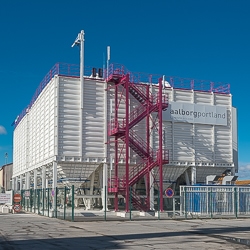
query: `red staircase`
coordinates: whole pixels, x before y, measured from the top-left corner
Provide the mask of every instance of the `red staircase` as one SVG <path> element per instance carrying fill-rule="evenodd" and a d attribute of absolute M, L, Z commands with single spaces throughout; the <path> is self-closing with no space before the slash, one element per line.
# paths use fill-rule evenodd
<path fill-rule="evenodd" d="M 142 195 L 137 194 L 135 190 L 131 188 L 130 191 L 131 198 L 131 202 L 133 206 L 133 208 L 134 208 L 141 211 L 146 211 L 148 210 L 149 202 L 149 201 L 145 195 L 141 196 Z"/>
<path fill-rule="evenodd" d="M 157 153 L 153 152 L 151 156 L 152 158 L 150 162 L 143 160 L 135 166 L 132 168 L 130 168 L 129 175 L 129 186 L 132 186 L 138 182 L 147 172 L 148 171 L 150 171 L 159 164 L 159 151 L 155 152 Z M 116 178 L 118 179 L 113 178 L 109 186 L 109 191 L 112 192 L 115 190 L 118 191 L 119 189 L 122 190 L 126 187 L 126 183 L 125 182 L 126 176 L 123 176 L 123 178 Z M 163 159 L 163 164 L 167 164 L 169 159 L 168 150 L 164 150 L 162 153 Z"/>
<path fill-rule="evenodd" d="M 132 130 L 130 130 L 129 133 L 129 147 L 143 159 L 146 160 L 149 158 L 151 161 L 151 157 L 153 153 L 153 150 L 150 146 L 148 149 L 148 146 L 144 140 Z M 121 139 L 124 143 L 125 141 L 125 136 L 122 136 Z"/>
<path fill-rule="evenodd" d="M 159 110 L 159 97 L 157 96 L 158 97 L 151 96 L 152 101 L 147 102 L 149 103 L 144 103 L 142 98 L 140 98 L 138 94 L 139 92 L 136 94 L 137 100 L 143 102 L 143 104 L 139 106 L 130 112 L 129 117 L 129 125 L 128 123 L 129 129 L 130 129 L 137 124 L 142 120 L 149 114 L 160 111 Z M 126 125 L 126 118 L 124 118 L 119 122 L 117 121 L 119 120 L 114 118 L 110 123 L 109 136 L 113 136 L 118 135 L 122 136 L 125 132 Z M 166 96 L 163 96 L 162 101 L 163 110 L 165 110 L 168 106 L 168 104 Z M 134 89 L 135 88 L 131 88 L 129 89 L 133 89 L 133 93 L 135 94 Z"/>
<path fill-rule="evenodd" d="M 145 211 L 149 210 L 149 193 L 146 199 L 141 200 L 141 196 L 138 196 L 132 186 L 135 184 L 155 167 L 160 165 L 168 163 L 168 151 L 162 152 L 162 157 L 159 161 L 159 151 L 156 153 L 149 145 L 149 143 L 140 138 L 132 129 L 133 127 L 145 118 L 149 119 L 149 116 L 154 112 L 161 112 L 169 107 L 168 106 L 167 96 L 160 96 L 161 92 L 153 96 L 149 91 L 149 86 L 144 84 L 137 84 L 130 82 L 130 74 L 124 74 L 124 70 L 116 69 L 110 74 L 107 80 L 109 83 L 113 82 L 115 86 L 116 96 L 118 96 L 117 92 L 118 90 L 118 84 L 126 90 L 139 102 L 139 106 L 130 112 L 128 116 L 118 120 L 118 113 L 119 109 L 118 104 L 115 108 L 115 118 L 110 121 L 109 130 L 109 136 L 115 136 L 116 141 L 119 139 L 129 146 L 142 160 L 137 165 L 132 168 L 129 166 L 128 159 L 128 152 L 126 152 L 126 174 L 123 178 L 119 179 L 116 170 L 116 176 L 109 181 L 109 192 L 113 192 L 117 195 L 119 193 L 125 196 L 127 201 L 129 200 L 128 194 L 130 189 L 131 200 L 134 208 Z M 128 97 L 126 96 L 127 103 L 126 104 L 126 110 L 129 110 Z M 118 159 L 115 159 L 117 166 L 118 164 Z M 117 99 L 115 104 L 119 103 Z M 149 130 L 149 124 L 147 129 Z M 116 153 L 118 150 L 116 147 Z M 127 210 L 128 208 L 127 204 L 126 202 Z"/>
<path fill-rule="evenodd" d="M 131 198 L 131 202 L 134 208 L 141 211 L 147 211 L 148 209 L 148 204 L 149 200 L 146 197 L 146 195 L 141 195 L 137 194 L 135 190 L 132 188 L 130 188 L 130 194 L 129 201 Z M 118 193 L 124 196 L 126 196 L 125 189 L 125 179 L 119 179 L 115 180 L 113 177 L 109 182 L 110 187 L 109 188 L 109 192 L 116 193 Z"/>

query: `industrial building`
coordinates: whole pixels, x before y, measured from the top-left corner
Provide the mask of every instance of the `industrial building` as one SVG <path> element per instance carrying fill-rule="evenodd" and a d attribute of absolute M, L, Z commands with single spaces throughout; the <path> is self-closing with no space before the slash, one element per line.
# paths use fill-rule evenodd
<path fill-rule="evenodd" d="M 7 163 L 1 167 L 0 168 L 0 192 L 4 192 L 12 189 L 12 183 L 13 168 L 13 164 L 11 163 Z"/>
<path fill-rule="evenodd" d="M 154 209 L 154 194 L 157 189 L 160 194 L 160 210 L 164 209 L 163 192 L 170 186 L 175 190 L 179 185 L 186 184 L 206 183 L 206 175 L 220 175 L 225 172 L 235 174 L 238 170 L 237 133 L 237 110 L 232 105 L 232 98 L 229 85 L 212 82 L 170 77 L 162 75 L 132 73 L 122 65 L 110 64 L 104 69 L 90 69 L 83 66 L 83 54 L 81 54 L 81 65 L 57 64 L 51 69 L 40 84 L 30 103 L 16 119 L 14 134 L 14 151 L 12 184 L 14 190 L 34 188 L 34 189 L 50 187 L 55 188 L 62 185 L 86 188 L 84 194 L 92 195 L 101 193 L 104 201 L 104 190 L 113 195 L 114 209 L 118 210 L 118 194 L 128 199 L 131 192 L 134 208 L 145 211 Z M 84 40 L 80 32 L 77 42 L 82 48 Z M 92 200 L 85 200 L 85 206 L 90 208 Z M 147 196 L 142 202 L 139 197 L 141 192 Z M 125 210 L 129 209 L 127 201 Z"/>

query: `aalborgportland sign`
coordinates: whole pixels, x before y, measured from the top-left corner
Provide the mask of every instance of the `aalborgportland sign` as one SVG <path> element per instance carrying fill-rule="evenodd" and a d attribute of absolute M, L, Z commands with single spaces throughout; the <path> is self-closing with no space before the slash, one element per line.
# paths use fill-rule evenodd
<path fill-rule="evenodd" d="M 227 107 L 209 105 L 197 104 L 187 103 L 173 102 L 169 102 L 169 106 L 167 110 L 163 112 L 163 121 L 173 121 L 180 122 L 195 123 L 215 125 L 227 125 Z"/>

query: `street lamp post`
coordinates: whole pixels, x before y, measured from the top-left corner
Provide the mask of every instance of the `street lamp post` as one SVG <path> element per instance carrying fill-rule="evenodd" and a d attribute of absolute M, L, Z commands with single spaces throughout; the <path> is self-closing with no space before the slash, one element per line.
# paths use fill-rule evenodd
<path fill-rule="evenodd" d="M 7 165 L 8 161 L 8 153 L 5 153 L 5 165 Z"/>

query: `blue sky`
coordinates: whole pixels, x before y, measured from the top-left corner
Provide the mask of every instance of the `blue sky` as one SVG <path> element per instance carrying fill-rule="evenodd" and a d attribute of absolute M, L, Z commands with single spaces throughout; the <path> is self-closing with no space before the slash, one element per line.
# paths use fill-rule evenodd
<path fill-rule="evenodd" d="M 10 125 L 23 108 L 28 105 L 37 87 L 45 75 L 56 62 L 79 63 L 79 51 L 75 48 L 71 49 L 71 45 L 82 28 L 85 30 L 85 65 L 101 67 L 106 46 L 111 45 L 111 62 L 123 63 L 130 71 L 161 74 L 230 83 L 233 97 L 233 105 L 238 108 L 239 161 L 241 178 L 250 178 L 250 135 L 248 122 L 250 85 L 249 80 L 250 52 L 250 1 L 246 0 L 157 0 L 128 0 L 124 1 L 118 0 L 46 0 L 42 1 L 24 0 L 13 0 L 11 1 L 0 1 L 0 105 L 0 166 L 5 163 L 5 152 L 9 155 L 8 162 L 12 161 L 12 141 L 13 129 Z"/>

